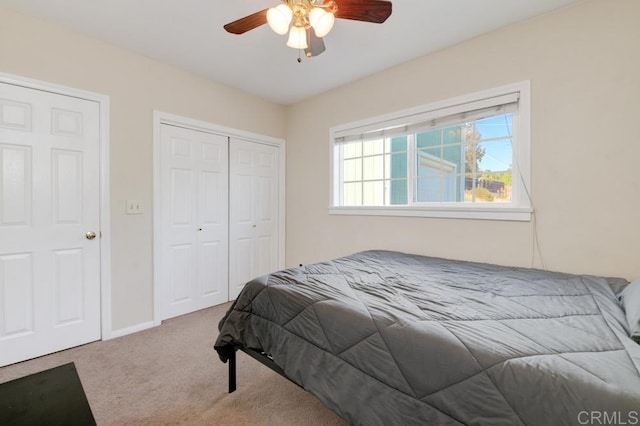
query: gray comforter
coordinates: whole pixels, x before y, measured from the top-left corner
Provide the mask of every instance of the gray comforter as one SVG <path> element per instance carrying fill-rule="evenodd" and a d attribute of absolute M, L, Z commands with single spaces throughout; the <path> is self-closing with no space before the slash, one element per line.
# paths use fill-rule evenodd
<path fill-rule="evenodd" d="M 351 423 L 367 425 L 452 424 L 519 425 L 603 424 L 604 419 L 617 419 L 617 424 L 640 424 L 640 346 L 628 338 L 628 324 L 615 294 L 627 284 L 625 280 L 563 274 L 543 271 L 455 261 L 380 251 L 368 251 L 322 263 L 281 271 L 249 282 L 221 323 L 215 347 L 223 361 L 239 346 L 268 352 L 291 380 L 299 384 Z"/>

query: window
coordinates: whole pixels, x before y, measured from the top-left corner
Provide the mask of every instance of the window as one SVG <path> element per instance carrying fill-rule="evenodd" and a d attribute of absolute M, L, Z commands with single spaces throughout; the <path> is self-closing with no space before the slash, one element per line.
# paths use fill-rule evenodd
<path fill-rule="evenodd" d="M 332 164 L 333 188 L 330 212 L 338 214 L 370 214 L 514 220 L 530 220 L 531 210 L 528 194 L 529 172 L 529 83 L 525 82 L 360 122 L 333 128 L 331 132 L 333 152 Z"/>

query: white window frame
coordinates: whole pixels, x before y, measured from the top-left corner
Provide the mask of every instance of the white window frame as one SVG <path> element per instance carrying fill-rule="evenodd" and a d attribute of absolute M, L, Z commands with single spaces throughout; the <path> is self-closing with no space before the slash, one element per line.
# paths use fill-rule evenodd
<path fill-rule="evenodd" d="M 409 109 L 333 127 L 330 130 L 330 171 L 331 187 L 328 213 L 340 215 L 361 215 L 422 217 L 522 221 L 531 221 L 532 205 L 530 197 L 530 81 L 523 81 Z M 376 206 L 339 206 L 342 179 L 339 175 L 341 168 L 339 156 L 335 155 L 337 140 L 346 136 L 352 136 L 372 132 L 384 135 L 384 129 L 388 129 L 450 115 L 457 114 L 477 109 L 484 101 L 514 94 L 518 94 L 518 112 L 513 119 L 513 190 L 512 201 L 507 203 L 466 203 L 456 202 L 434 203 L 421 203 L 406 205 Z M 413 179 L 409 177 L 410 191 Z"/>

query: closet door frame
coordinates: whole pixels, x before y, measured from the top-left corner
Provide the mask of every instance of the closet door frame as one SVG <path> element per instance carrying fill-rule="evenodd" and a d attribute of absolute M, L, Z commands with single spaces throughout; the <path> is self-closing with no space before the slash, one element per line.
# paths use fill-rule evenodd
<path fill-rule="evenodd" d="M 279 172 L 278 195 L 279 210 L 278 241 L 278 266 L 281 270 L 285 266 L 285 187 L 286 143 L 284 139 L 276 138 L 253 133 L 160 111 L 154 111 L 153 118 L 153 223 L 154 241 L 153 245 L 154 277 L 153 283 L 154 295 L 154 308 L 153 321 L 155 326 L 160 325 L 161 321 L 162 297 L 161 280 L 155 279 L 161 275 L 162 255 L 162 225 L 160 220 L 162 212 L 161 193 L 161 128 L 162 124 L 172 125 L 188 129 L 210 133 L 274 146 L 278 148 L 279 158 Z"/>

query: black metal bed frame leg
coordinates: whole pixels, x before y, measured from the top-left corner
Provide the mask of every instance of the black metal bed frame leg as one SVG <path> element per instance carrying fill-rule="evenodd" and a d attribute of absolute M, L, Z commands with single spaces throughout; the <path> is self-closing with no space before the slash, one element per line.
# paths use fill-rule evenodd
<path fill-rule="evenodd" d="M 234 350 L 228 360 L 229 368 L 229 393 L 235 392 L 236 388 L 236 350 Z"/>

